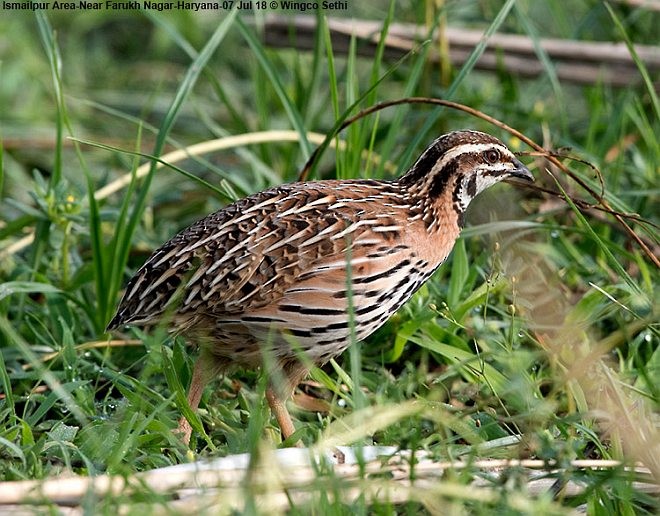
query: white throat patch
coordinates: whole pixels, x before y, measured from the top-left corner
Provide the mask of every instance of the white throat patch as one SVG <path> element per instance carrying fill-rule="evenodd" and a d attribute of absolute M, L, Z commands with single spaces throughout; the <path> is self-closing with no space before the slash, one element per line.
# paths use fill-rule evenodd
<path fill-rule="evenodd" d="M 506 168 L 500 165 L 491 168 L 487 167 L 478 171 L 473 175 L 463 178 L 458 189 L 456 198 L 455 199 L 461 211 L 465 212 L 471 201 L 481 192 L 505 178 Z M 487 172 L 495 172 L 494 174 Z"/>

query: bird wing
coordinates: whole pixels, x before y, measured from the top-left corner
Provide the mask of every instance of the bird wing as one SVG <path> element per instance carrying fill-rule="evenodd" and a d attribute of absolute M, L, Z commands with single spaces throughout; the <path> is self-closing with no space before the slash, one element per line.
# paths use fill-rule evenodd
<path fill-rule="evenodd" d="M 351 260 L 363 259 L 367 249 L 377 246 L 385 233 L 373 233 L 374 224 L 387 225 L 387 211 L 381 207 L 374 214 L 372 196 L 381 194 L 374 182 L 320 181 L 285 185 L 267 190 L 238 201 L 188 227 L 157 249 L 130 281 L 116 315 L 108 326 L 109 330 L 128 323 L 141 324 L 153 323 L 164 314 L 171 314 L 174 324 L 192 325 L 199 315 L 221 316 L 248 313 L 278 302 L 292 285 L 311 280 L 320 272 L 337 269 L 337 278 L 345 282 L 345 266 L 349 252 Z M 369 274 L 367 262 L 361 268 L 362 273 Z M 324 278 L 331 278 L 332 274 L 324 274 Z"/>

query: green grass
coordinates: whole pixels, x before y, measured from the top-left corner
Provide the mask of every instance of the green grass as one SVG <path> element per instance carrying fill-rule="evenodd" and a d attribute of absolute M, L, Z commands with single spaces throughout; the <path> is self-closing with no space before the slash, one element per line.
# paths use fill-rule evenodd
<path fill-rule="evenodd" d="M 361 57 L 355 40 L 345 56 L 336 52 L 324 27 L 312 52 L 267 49 L 243 12 L 199 17 L 187 12 L 147 14 L 100 12 L 81 15 L 13 13 L 0 19 L 0 228 L 0 478 L 4 480 L 43 479 L 63 474 L 127 476 L 159 467 L 249 451 L 257 457 L 281 443 L 263 396 L 265 384 L 257 372 L 238 370 L 205 391 L 190 453 L 172 433 L 183 406 L 194 355 L 182 338 L 171 339 L 164 330 L 103 333 L 129 277 L 154 249 L 183 227 L 234 199 L 296 177 L 315 148 L 307 132 L 332 133 L 343 121 L 375 103 L 410 96 L 443 97 L 484 111 L 532 138 L 595 164 L 604 175 L 606 203 L 620 212 L 637 214 L 643 221 L 626 220 L 651 250 L 658 250 L 657 219 L 660 123 L 652 75 L 638 59 L 640 85 L 618 90 L 603 84 L 576 86 L 559 81 L 549 58 L 540 51 L 545 74 L 537 79 L 519 79 L 504 72 L 486 73 L 474 69 L 481 47 L 443 88 L 439 68 L 428 64 L 429 43 L 397 61 L 386 60 L 380 47 L 373 58 Z M 292 496 L 292 513 L 402 513 L 437 512 L 565 514 L 580 506 L 590 514 L 654 514 L 659 501 L 632 481 L 648 478 L 620 467 L 598 470 L 571 467 L 574 459 L 614 459 L 649 469 L 652 482 L 660 480 L 657 415 L 660 402 L 656 265 L 613 216 L 596 210 L 581 210 L 577 198 L 596 203 L 578 184 L 540 158 L 525 158 L 541 186 L 558 192 L 557 197 L 500 184 L 472 203 L 467 226 L 447 263 L 382 329 L 312 375 L 301 391 L 330 407 L 320 413 L 289 404 L 303 443 L 393 445 L 443 461 L 463 459 L 469 466 L 396 492 L 389 474 L 343 479 L 321 466 L 305 488 L 314 502 Z M 484 121 L 453 110 L 420 105 L 400 105 L 361 119 L 340 133 L 340 148 L 326 147 L 310 177 L 390 177 L 404 171 L 429 141 L 447 130 L 469 127 L 489 131 L 516 147 L 519 142 Z M 485 2 L 446 3 L 448 23 L 525 34 L 535 40 L 546 37 L 654 43 L 659 15 L 614 4 L 574 1 L 570 17 L 563 2 Z M 471 464 L 479 458 L 543 459 L 559 465 L 547 477 L 584 486 L 580 494 L 530 494 L 524 470 L 513 468 L 499 478 Z M 295 130 L 299 141 L 249 144 L 160 166 L 162 157 L 173 150 L 225 136 L 277 129 Z M 156 510 L 170 499 L 145 487 L 114 498 L 86 499 L 90 512 Z M 357 17 L 424 23 L 426 9 L 386 4 L 352 8 Z M 245 512 L 260 512 L 259 498 L 273 486 L 249 475 L 234 506 Z M 566 159 L 565 164 L 596 192 L 600 185 L 591 168 Z M 107 197 L 95 193 L 124 174 L 133 174 L 125 185 Z M 363 496 L 341 500 L 355 487 Z M 9 250 L 32 233 L 35 240 Z M 485 483 L 479 488 L 469 486 L 476 477 Z"/>

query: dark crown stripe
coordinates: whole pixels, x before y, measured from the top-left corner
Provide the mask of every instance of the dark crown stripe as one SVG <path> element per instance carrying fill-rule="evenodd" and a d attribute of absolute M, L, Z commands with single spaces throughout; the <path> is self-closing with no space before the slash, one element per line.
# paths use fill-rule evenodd
<path fill-rule="evenodd" d="M 430 146 L 424 152 L 411 168 L 401 179 L 402 183 L 407 184 L 414 184 L 429 174 L 433 167 L 444 153 L 445 149 L 439 146 L 436 141 Z"/>
<path fill-rule="evenodd" d="M 473 198 L 476 194 L 477 184 L 477 177 L 478 176 L 474 175 L 468 180 L 467 191 L 468 195 Z"/>

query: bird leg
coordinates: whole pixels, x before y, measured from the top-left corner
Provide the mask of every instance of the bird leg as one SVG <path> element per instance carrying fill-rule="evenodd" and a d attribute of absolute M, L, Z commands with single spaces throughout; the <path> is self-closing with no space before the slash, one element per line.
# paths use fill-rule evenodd
<path fill-rule="evenodd" d="M 204 351 L 201 351 L 194 364 L 192 376 L 188 394 L 188 403 L 191 409 L 196 412 L 198 408 L 204 389 L 208 383 L 212 380 L 215 375 L 215 367 L 212 366 L 212 358 L 207 355 Z M 192 432 L 192 427 L 184 415 L 179 419 L 178 428 L 178 432 L 184 444 L 189 445 Z"/>
<path fill-rule="evenodd" d="M 283 379 L 284 386 L 275 387 L 271 381 L 265 393 L 268 404 L 272 413 L 276 419 L 284 440 L 288 439 L 296 430 L 286 406 L 286 401 L 303 377 L 307 374 L 308 370 L 302 367 L 287 367 L 284 372 L 285 379 Z M 206 386 L 216 375 L 218 371 L 222 366 L 217 364 L 217 360 L 202 348 L 194 364 L 187 400 L 191 409 L 196 412 L 199 406 L 203 392 Z M 182 416 L 179 420 L 177 431 L 183 443 L 189 445 L 192 433 L 192 427 L 186 417 Z M 302 446 L 299 442 L 296 446 Z"/>
<path fill-rule="evenodd" d="M 308 373 L 309 369 L 301 365 L 285 367 L 285 372 L 287 379 L 286 384 L 286 390 L 274 387 L 271 380 L 270 385 L 266 391 L 266 397 L 272 413 L 276 418 L 284 440 L 288 439 L 295 431 L 295 429 L 286 405 L 286 400 L 290 397 L 297 386 Z M 338 464 L 345 464 L 345 455 L 338 447 L 333 447 L 332 452 Z M 304 447 L 304 444 L 299 440 L 294 444 L 298 447 Z"/>
<path fill-rule="evenodd" d="M 302 379 L 308 374 L 309 369 L 300 364 L 290 364 L 283 369 L 284 377 L 281 381 L 282 385 L 275 386 L 272 378 L 266 391 L 266 398 L 272 413 L 275 417 L 279 426 L 284 440 L 288 439 L 296 430 L 286 406 L 286 402 Z M 297 442 L 295 446 L 303 446 L 301 442 Z"/>
<path fill-rule="evenodd" d="M 266 397 L 272 413 L 275 416 L 281 431 L 282 435 L 285 440 L 291 436 L 296 431 L 286 405 L 286 399 L 278 394 L 277 390 L 271 386 L 266 389 Z"/>

